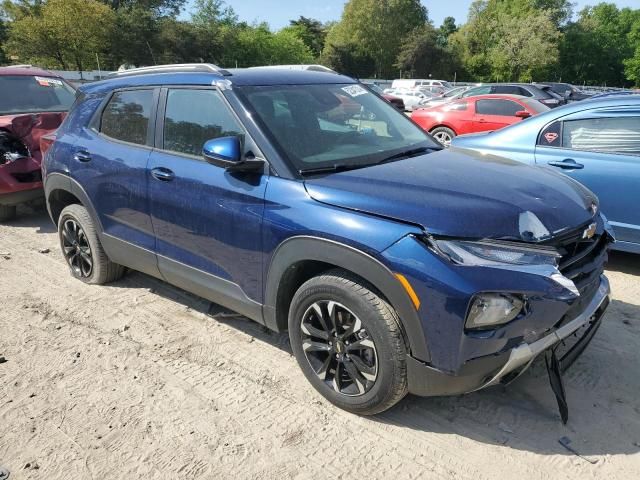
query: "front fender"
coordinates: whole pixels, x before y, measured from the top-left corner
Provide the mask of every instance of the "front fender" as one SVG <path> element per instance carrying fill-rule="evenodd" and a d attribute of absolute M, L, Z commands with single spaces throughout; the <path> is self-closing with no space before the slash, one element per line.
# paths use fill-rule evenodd
<path fill-rule="evenodd" d="M 395 276 L 381 261 L 353 247 L 331 240 L 308 236 L 296 236 L 288 239 L 281 243 L 274 253 L 268 270 L 263 311 L 266 326 L 274 330 L 280 330 L 288 313 L 282 311 L 284 306 L 278 306 L 278 291 L 286 271 L 298 262 L 315 261 L 326 263 L 349 271 L 361 277 L 374 286 L 389 302 L 397 312 L 412 356 L 428 363 L 430 359 L 421 322 L 409 296 Z"/>

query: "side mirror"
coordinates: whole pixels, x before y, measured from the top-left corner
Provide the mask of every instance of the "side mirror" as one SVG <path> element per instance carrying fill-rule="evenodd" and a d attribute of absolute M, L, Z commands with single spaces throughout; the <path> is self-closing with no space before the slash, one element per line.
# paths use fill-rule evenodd
<path fill-rule="evenodd" d="M 203 156 L 207 162 L 213 165 L 221 167 L 231 171 L 255 171 L 260 169 L 265 163 L 261 160 L 257 160 L 253 158 L 243 158 L 242 151 L 242 144 L 240 136 L 228 136 L 207 140 L 203 146 L 202 152 Z"/>
<path fill-rule="evenodd" d="M 531 115 L 528 111 L 524 110 L 523 110 L 515 113 L 515 117 L 522 118 L 520 119 L 525 119 L 531 117 Z"/>

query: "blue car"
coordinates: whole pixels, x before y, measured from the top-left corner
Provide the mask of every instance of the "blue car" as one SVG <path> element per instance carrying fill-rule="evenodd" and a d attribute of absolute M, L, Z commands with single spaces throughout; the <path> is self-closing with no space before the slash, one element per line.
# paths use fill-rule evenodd
<path fill-rule="evenodd" d="M 486 155 L 496 155 L 527 163 L 543 166 L 563 173 L 586 186 L 598 196 L 602 210 L 608 219 L 615 233 L 614 249 L 640 254 L 640 210 L 638 206 L 640 182 L 640 94 L 588 100 L 571 104 L 531 118 L 512 126 L 486 134 L 461 136 L 454 139 L 452 146 L 476 151 Z"/>
<path fill-rule="evenodd" d="M 225 70 L 203 64 L 139 68 L 83 87 L 42 164 L 49 215 L 58 227 L 61 250 L 74 277 L 91 285 L 117 281 L 129 268 L 162 279 L 278 331 L 288 330 L 294 355 L 307 379 L 328 400 L 352 413 L 375 414 L 391 407 L 407 394 L 448 395 L 468 392 L 515 379 L 538 355 L 551 355 L 565 368 L 584 350 L 596 331 L 609 301 L 609 285 L 603 271 L 611 236 L 594 194 L 566 177 L 511 161 L 463 151 L 444 151 L 437 142 L 377 94 L 348 77 L 330 73 L 284 70 Z"/>

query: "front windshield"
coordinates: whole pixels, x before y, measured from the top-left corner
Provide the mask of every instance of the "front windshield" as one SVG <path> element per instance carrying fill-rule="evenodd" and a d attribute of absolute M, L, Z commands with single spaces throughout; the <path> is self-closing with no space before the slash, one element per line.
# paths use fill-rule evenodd
<path fill-rule="evenodd" d="M 289 85 L 240 87 L 240 96 L 279 149 L 299 171 L 339 166 L 356 168 L 377 163 L 404 151 L 425 148 L 439 149 L 438 144 L 395 108 L 358 84 L 321 84 L 317 85 Z"/>
<path fill-rule="evenodd" d="M 0 114 L 4 115 L 9 114 L 52 112 L 68 111 L 75 98 L 75 90 L 65 82 L 58 78 L 38 76 L 17 76 L 6 75 L 0 77 Z"/>

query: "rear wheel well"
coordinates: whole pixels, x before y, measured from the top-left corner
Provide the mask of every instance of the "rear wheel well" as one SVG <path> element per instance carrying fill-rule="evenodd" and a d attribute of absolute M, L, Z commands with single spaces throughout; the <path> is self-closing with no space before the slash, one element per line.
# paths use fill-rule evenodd
<path fill-rule="evenodd" d="M 452 128 L 449 126 L 444 124 L 440 124 L 435 126 L 429 130 L 429 133 L 431 133 L 435 130 L 439 128 L 445 128 L 452 131 L 453 133 L 457 135 L 456 131 Z"/>
<path fill-rule="evenodd" d="M 53 222 L 57 225 L 62 210 L 68 206 L 74 204 L 83 205 L 81 201 L 74 195 L 66 190 L 59 189 L 53 191 L 49 194 L 48 201 L 50 211 Z"/>

